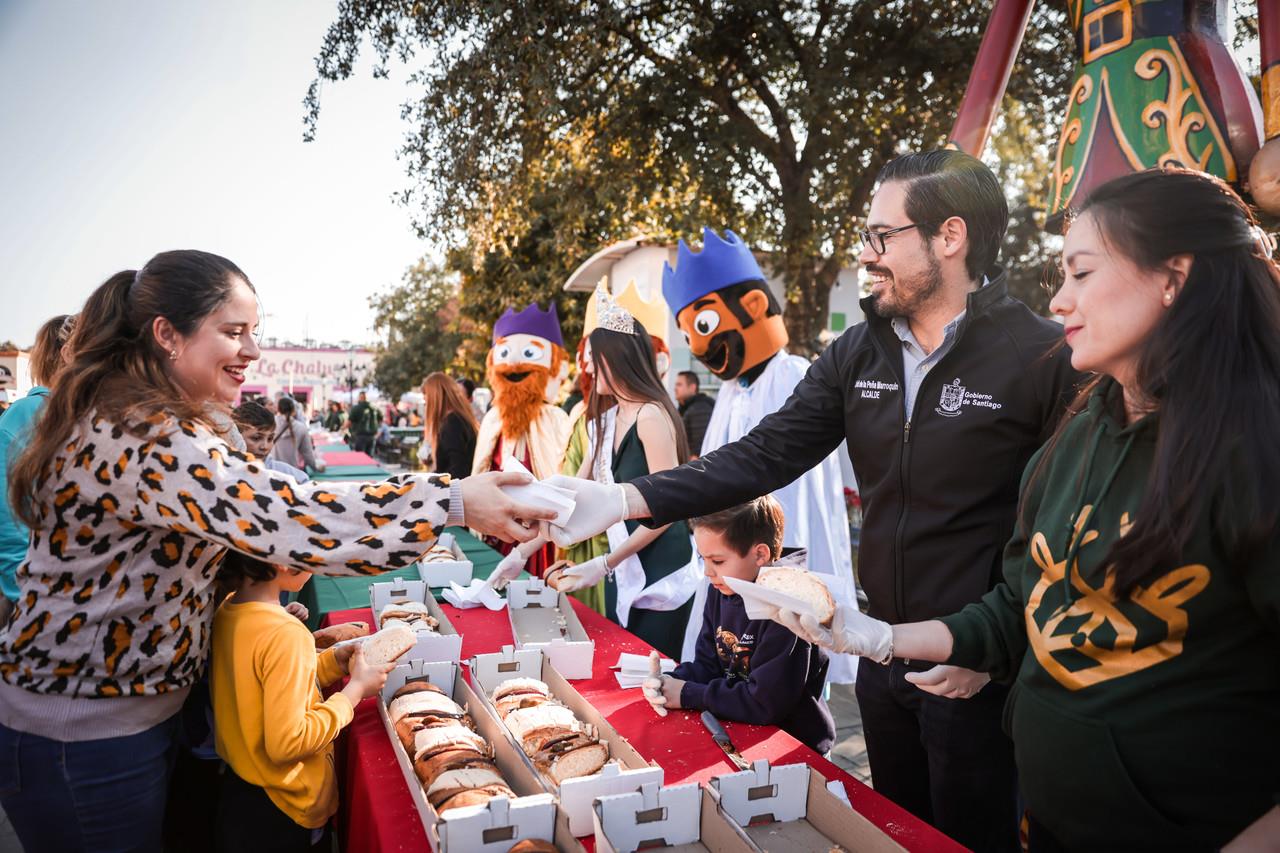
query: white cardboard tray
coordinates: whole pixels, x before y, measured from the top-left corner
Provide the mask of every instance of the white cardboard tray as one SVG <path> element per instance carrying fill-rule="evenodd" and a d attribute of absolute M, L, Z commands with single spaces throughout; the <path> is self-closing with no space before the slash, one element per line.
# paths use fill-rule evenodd
<path fill-rule="evenodd" d="M 505 853 L 516 842 L 527 838 L 552 840 L 561 851 L 579 851 L 583 849 L 569 831 L 567 821 L 518 753 L 501 732 L 504 727 L 485 712 L 480 701 L 465 679 L 458 677 L 459 665 L 454 662 L 413 660 L 397 666 L 390 674 L 377 703 L 380 716 L 432 850 L 439 853 Z M 470 714 L 478 733 L 494 748 L 494 759 L 507 784 L 518 796 L 514 799 L 499 798 L 484 805 L 453 809 L 441 816 L 430 805 L 412 767 L 412 762 L 395 733 L 387 712 L 387 702 L 397 689 L 412 680 L 426 680 L 439 686 Z"/>
<path fill-rule="evenodd" d="M 460 661 L 463 638 L 455 629 L 431 594 L 425 582 L 396 578 L 389 582 L 374 583 L 370 585 L 370 600 L 374 618 L 373 629 L 376 633 L 378 613 L 389 604 L 411 600 L 425 604 L 429 612 L 438 622 L 436 634 L 418 632 L 415 646 L 401 658 L 406 660 L 413 659 L 424 661 Z"/>
<path fill-rule="evenodd" d="M 637 792 L 601 797 L 594 802 L 593 819 L 596 853 L 632 853 L 639 850 L 659 850 L 686 853 L 755 853 L 757 849 L 740 828 L 726 817 L 710 793 L 695 782 L 668 787 L 645 785 Z"/>
<path fill-rule="evenodd" d="M 472 681 L 481 700 L 512 746 L 547 790 L 557 796 L 573 835 L 580 837 L 593 834 L 592 804 L 597 797 L 640 790 L 644 784 L 662 785 L 664 775 L 661 767 L 642 758 L 632 745 L 613 728 L 594 706 L 590 705 L 554 667 L 540 649 L 518 649 L 508 646 L 500 652 L 474 656 L 469 663 Z M 611 760 L 597 775 L 566 780 L 558 785 L 538 772 L 506 726 L 501 723 L 489 698 L 496 687 L 506 680 L 521 677 L 537 678 L 546 683 L 554 697 L 572 710 L 578 719 L 595 727 L 600 738 L 609 744 Z"/>
<path fill-rule="evenodd" d="M 452 533 L 442 533 L 438 540 L 439 545 L 449 548 L 455 555 L 456 560 L 430 563 L 422 562 L 417 563 L 420 579 L 433 588 L 449 587 L 450 582 L 455 582 L 464 587 L 470 584 L 474 571 L 473 563 L 465 556 Z"/>
<path fill-rule="evenodd" d="M 749 770 L 714 777 L 711 781 L 711 791 L 729 819 L 741 827 L 756 849 L 770 853 L 806 853 L 810 851 L 831 849 L 831 844 L 838 844 L 846 850 L 873 853 L 899 853 L 905 849 L 827 788 L 827 779 L 811 767 L 801 764 L 770 766 L 766 760 L 757 760 Z"/>
<path fill-rule="evenodd" d="M 592 678 L 595 645 L 578 618 L 567 594 L 559 592 L 540 579 L 512 580 L 508 585 L 507 600 L 513 638 L 518 648 L 543 650 L 550 659 L 553 666 L 568 680 Z M 563 626 L 557 624 L 556 613 L 565 620 Z"/>

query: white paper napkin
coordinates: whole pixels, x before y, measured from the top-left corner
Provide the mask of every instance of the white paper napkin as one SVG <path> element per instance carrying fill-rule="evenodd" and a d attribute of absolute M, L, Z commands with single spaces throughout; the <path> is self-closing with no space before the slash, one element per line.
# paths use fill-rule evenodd
<path fill-rule="evenodd" d="M 817 618 L 817 614 L 807 601 L 739 578 L 725 577 L 724 580 L 733 591 L 742 597 L 747 616 L 752 619 L 769 619 L 772 608 L 776 607 Z"/>
<path fill-rule="evenodd" d="M 576 501 L 571 491 L 539 481 L 523 485 L 507 486 L 500 487 L 510 498 L 535 507 L 553 509 L 557 514 L 551 523 L 562 525 L 566 524 L 576 505 Z M 502 471 L 509 472 L 530 473 L 526 467 L 513 457 L 508 456 L 503 459 Z"/>
<path fill-rule="evenodd" d="M 614 674 L 620 688 L 626 689 L 640 687 L 645 678 L 650 677 L 649 657 L 645 655 L 626 653 L 620 653 L 618 661 L 613 667 L 617 670 Z M 660 665 L 662 673 L 670 673 L 677 665 L 676 661 L 666 658 L 660 658 Z"/>
<path fill-rule="evenodd" d="M 453 581 L 442 592 L 442 597 L 449 603 L 461 609 L 466 609 L 483 606 L 494 611 L 503 609 L 507 603 L 485 580 L 477 578 L 472 580 L 469 586 L 464 587 Z"/>

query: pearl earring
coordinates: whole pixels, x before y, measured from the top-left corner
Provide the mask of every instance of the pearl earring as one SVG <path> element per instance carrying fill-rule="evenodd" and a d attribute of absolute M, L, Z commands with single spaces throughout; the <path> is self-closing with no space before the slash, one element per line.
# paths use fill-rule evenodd
<path fill-rule="evenodd" d="M 1167 306 L 1172 304 L 1173 298 L 1173 292 L 1166 292 L 1164 295 L 1164 304 Z"/>

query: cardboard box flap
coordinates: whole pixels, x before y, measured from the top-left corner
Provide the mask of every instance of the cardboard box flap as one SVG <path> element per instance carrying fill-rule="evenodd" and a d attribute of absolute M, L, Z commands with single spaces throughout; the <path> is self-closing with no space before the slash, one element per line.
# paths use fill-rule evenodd
<path fill-rule="evenodd" d="M 508 607 L 513 608 L 522 608 L 539 607 L 551 609 L 557 607 L 559 594 L 557 590 L 545 584 L 544 580 L 537 578 L 531 578 L 522 580 L 513 580 L 508 587 Z"/>
<path fill-rule="evenodd" d="M 411 681 L 425 680 L 439 687 L 452 697 L 454 692 L 459 664 L 451 661 L 426 661 L 415 659 L 396 665 L 389 673 L 381 693 L 383 702 L 388 704 L 396 691 Z"/>
<path fill-rule="evenodd" d="M 732 819 L 744 827 L 756 822 L 790 821 L 803 819 L 807 812 L 810 768 L 806 765 L 796 764 L 772 767 L 762 759 L 753 762 L 752 769 L 714 777 L 712 783 L 718 793 L 721 806 Z"/>
<path fill-rule="evenodd" d="M 700 784 L 692 783 L 661 788 L 651 783 L 634 792 L 600 797 L 593 803 L 604 833 L 618 853 L 627 853 L 653 846 L 671 846 L 699 841 L 702 796 Z"/>

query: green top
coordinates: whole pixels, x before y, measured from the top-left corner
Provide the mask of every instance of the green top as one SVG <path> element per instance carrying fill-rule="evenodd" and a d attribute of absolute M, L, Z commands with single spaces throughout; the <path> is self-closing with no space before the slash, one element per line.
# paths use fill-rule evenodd
<path fill-rule="evenodd" d="M 1014 741 L 1020 781 L 1030 812 L 1069 849 L 1206 849 L 1220 846 L 1273 806 L 1280 783 L 1280 572 L 1280 538 L 1246 565 L 1229 565 L 1206 511 L 1177 566 L 1137 587 L 1123 601 L 1114 600 L 1100 562 L 1139 509 L 1153 461 L 1158 428 L 1155 414 L 1128 426 L 1111 414 L 1121 402 L 1119 385 L 1106 379 L 1090 400 L 1088 410 L 1069 424 L 1029 495 L 1024 488 L 1045 451 L 1039 451 L 1026 468 L 1021 516 L 1027 520 L 1004 551 L 1004 583 L 959 613 L 943 619 L 956 640 L 950 663 L 1017 680 L 1005 710 L 1005 724 Z M 1074 530 L 1085 531 L 1073 548 Z"/>
<path fill-rule="evenodd" d="M 686 522 L 682 520 L 673 523 L 655 540 L 637 553 L 645 572 L 647 586 L 686 566 L 692 558 L 689 527 Z M 632 424 L 615 451 L 612 463 L 612 470 L 615 483 L 623 484 L 650 474 L 643 444 L 638 436 L 636 424 Z M 626 525 L 629 534 L 641 525 L 638 520 L 627 520 Z"/>
<path fill-rule="evenodd" d="M 576 420 L 573 426 L 563 462 L 560 469 L 560 474 L 576 477 L 589 447 L 586 425 L 588 417 L 584 414 Z M 595 557 L 609 553 L 608 536 L 602 533 L 598 535 L 561 550 L 561 557 L 575 564 L 587 562 Z M 606 612 L 604 580 L 596 584 L 570 594 L 604 616 Z"/>

